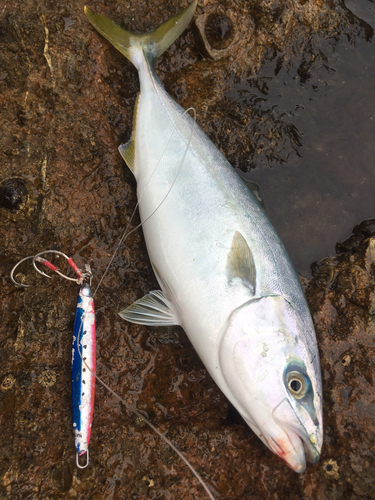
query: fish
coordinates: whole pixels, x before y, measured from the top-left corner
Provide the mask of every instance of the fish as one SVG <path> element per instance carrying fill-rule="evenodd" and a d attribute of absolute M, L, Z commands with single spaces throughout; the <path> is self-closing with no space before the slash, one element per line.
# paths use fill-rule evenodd
<path fill-rule="evenodd" d="M 92 426 L 94 405 L 95 389 L 96 353 L 96 327 L 94 301 L 91 288 L 87 283 L 83 283 L 80 288 L 77 302 L 75 319 L 73 331 L 72 358 L 72 396 L 73 428 L 75 440 L 76 454 L 76 463 L 78 468 L 85 468 L 89 463 L 89 445 Z M 83 458 L 85 458 L 85 463 L 81 463 Z"/>
<path fill-rule="evenodd" d="M 154 69 L 155 61 L 187 27 L 193 17 L 197 5 L 196 1 L 154 30 L 145 34 L 136 34 L 125 30 L 107 18 L 84 7 L 87 17 L 96 30 L 117 48 L 138 70 L 140 87 L 135 106 L 132 136 L 129 142 L 120 146 L 118 150 L 136 178 L 139 209 L 144 236 L 151 264 L 160 287 L 119 312 L 120 316 L 129 322 L 152 326 L 181 325 L 212 378 L 261 441 L 293 470 L 301 474 L 306 468 L 306 462 L 314 464 L 319 460 L 323 443 L 322 388 L 319 354 L 313 323 L 300 282 L 286 251 L 258 198 L 187 112 L 165 91 Z"/>

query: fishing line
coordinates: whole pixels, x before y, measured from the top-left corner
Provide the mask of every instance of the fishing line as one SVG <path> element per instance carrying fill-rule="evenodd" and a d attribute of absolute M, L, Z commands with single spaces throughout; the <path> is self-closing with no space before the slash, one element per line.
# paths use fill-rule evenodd
<path fill-rule="evenodd" d="M 130 405 L 120 396 L 109 387 L 88 365 L 85 360 L 82 356 L 79 346 L 79 342 L 82 328 L 80 328 L 78 336 L 78 351 L 85 366 L 95 377 L 98 382 L 103 386 L 125 406 L 128 410 L 132 412 L 141 419 L 163 440 L 164 440 L 187 466 L 200 483 L 210 499 L 211 500 L 215 500 L 215 499 L 200 475 L 194 468 L 189 461 L 183 454 L 164 433 L 163 433 L 146 418 L 140 411 L 136 409 L 134 405 Z"/>
<path fill-rule="evenodd" d="M 93 294 L 94 298 L 105 277 L 111 266 L 120 246 L 134 232 L 141 227 L 144 223 L 148 221 L 153 214 L 159 209 L 169 194 L 174 185 L 181 170 L 194 134 L 196 123 L 196 110 L 192 107 L 184 111 L 184 112 L 181 116 L 181 120 L 189 111 L 193 111 L 194 116 L 192 130 L 182 159 L 179 167 L 171 185 L 164 197 L 151 214 L 150 214 L 139 224 L 127 234 L 126 234 L 142 198 L 162 158 L 173 135 L 177 128 L 177 124 L 175 124 L 170 134 L 162 152 L 135 206 L 132 213 L 129 221 L 123 233 L 100 280 Z"/>
<path fill-rule="evenodd" d="M 36 266 L 36 262 L 40 262 L 50 269 L 66 279 L 82 284 L 89 276 L 91 285 L 91 272 L 89 266 L 86 266 L 86 273 L 83 273 L 75 264 L 72 259 L 68 257 L 60 251 L 52 250 L 47 250 L 36 255 L 27 257 L 18 262 L 11 272 L 11 279 L 16 285 L 20 285 L 24 287 L 30 286 L 16 282 L 13 276 L 15 269 L 23 262 L 28 259 L 33 259 L 33 265 L 37 272 L 46 277 L 51 278 Z M 105 276 L 109 269 L 120 246 L 126 240 L 129 235 L 135 231 L 151 218 L 164 202 L 168 196 L 172 189 L 182 168 L 193 137 L 196 124 L 196 113 L 194 108 L 190 108 L 181 115 L 181 118 L 191 110 L 194 114 L 194 119 L 191 133 L 184 152 L 180 165 L 170 186 L 160 202 L 152 212 L 139 224 L 134 229 L 128 233 L 127 232 L 144 193 L 148 186 L 156 170 L 177 127 L 176 123 L 153 170 L 144 188 L 132 213 L 129 221 L 121 237 L 100 281 L 93 294 L 92 299 L 98 290 Z M 160 431 L 138 410 L 134 406 L 130 405 L 120 396 L 113 391 L 92 369 L 88 364 L 82 354 L 80 344 L 85 316 L 86 312 L 83 312 L 77 336 L 77 347 L 78 353 L 84 365 L 101 385 L 104 387 L 122 403 L 128 410 L 134 413 L 148 425 L 162 440 L 169 445 L 187 466 L 200 483 L 210 499 L 214 500 L 214 497 L 201 477 L 188 460 L 166 435 Z M 40 256 L 46 253 L 53 253 L 65 257 L 70 265 L 79 278 L 71 278 L 60 272 L 58 268 L 50 262 Z M 88 465 L 89 457 L 87 448 L 87 457 L 86 465 L 82 467 L 79 463 L 77 457 L 77 467 L 84 468 Z"/>
<path fill-rule="evenodd" d="M 181 119 L 192 110 L 194 115 L 192 128 L 181 162 L 173 180 L 165 195 L 156 207 L 144 220 L 128 233 L 127 232 L 142 198 L 156 170 L 159 165 L 171 139 L 177 128 L 177 124 L 175 124 L 171 132 L 160 156 L 134 208 L 129 221 L 117 245 L 105 270 L 93 294 L 94 297 L 101 285 L 120 247 L 132 233 L 138 229 L 154 215 L 167 198 L 173 187 L 182 168 L 193 137 L 196 125 L 196 112 L 194 108 L 189 108 L 181 115 Z M 146 423 L 160 438 L 166 442 L 186 465 L 197 479 L 211 500 L 215 500 L 212 494 L 201 477 L 188 460 L 166 435 L 160 431 L 141 413 L 133 406 L 129 405 L 126 401 L 109 387 L 91 368 L 83 357 L 80 347 L 80 340 L 83 321 L 83 317 L 79 331 L 77 345 L 79 354 L 86 368 L 95 376 L 96 380 L 114 396 L 130 411 L 134 413 Z"/>

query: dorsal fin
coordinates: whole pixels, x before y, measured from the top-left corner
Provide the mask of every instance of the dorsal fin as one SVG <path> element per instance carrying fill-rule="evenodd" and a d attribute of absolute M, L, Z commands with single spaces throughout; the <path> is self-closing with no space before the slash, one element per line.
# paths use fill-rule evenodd
<path fill-rule="evenodd" d="M 233 283 L 237 281 L 241 281 L 243 285 L 250 289 L 253 295 L 255 294 L 256 280 L 256 269 L 252 253 L 243 235 L 238 231 L 236 231 L 233 237 L 231 248 L 228 254 L 226 270 L 229 283 Z"/>
<path fill-rule="evenodd" d="M 138 110 L 139 92 L 135 102 L 133 120 L 133 127 L 131 139 L 125 144 L 120 145 L 118 149 L 122 157 L 133 174 L 135 174 L 135 140 L 136 132 L 137 114 Z"/>

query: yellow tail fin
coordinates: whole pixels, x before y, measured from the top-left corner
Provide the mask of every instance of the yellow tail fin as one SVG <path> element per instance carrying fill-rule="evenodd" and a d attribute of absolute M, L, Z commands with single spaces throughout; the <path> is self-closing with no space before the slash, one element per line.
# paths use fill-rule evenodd
<path fill-rule="evenodd" d="M 163 24 L 151 32 L 144 34 L 135 34 L 122 28 L 104 16 L 94 13 L 85 5 L 85 12 L 89 20 L 96 30 L 104 36 L 109 41 L 138 68 L 140 64 L 140 57 L 145 56 L 151 64 L 167 49 L 186 28 L 190 22 L 194 14 L 197 4 L 197 0 L 194 0 L 187 8 L 179 12 L 173 17 Z"/>

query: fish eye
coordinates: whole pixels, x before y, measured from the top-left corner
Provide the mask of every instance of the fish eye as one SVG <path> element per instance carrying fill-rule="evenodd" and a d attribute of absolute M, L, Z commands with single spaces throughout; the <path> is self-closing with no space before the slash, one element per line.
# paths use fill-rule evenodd
<path fill-rule="evenodd" d="M 292 396 L 297 399 L 301 399 L 309 392 L 310 386 L 310 381 L 306 375 L 297 371 L 290 371 L 286 376 L 286 384 L 289 391 Z"/>

